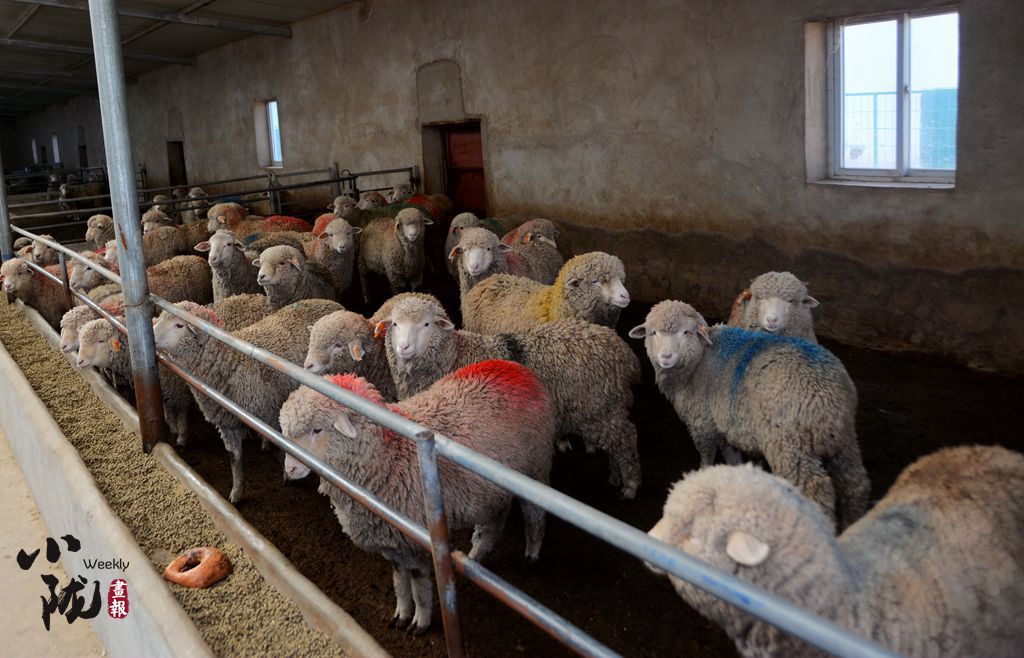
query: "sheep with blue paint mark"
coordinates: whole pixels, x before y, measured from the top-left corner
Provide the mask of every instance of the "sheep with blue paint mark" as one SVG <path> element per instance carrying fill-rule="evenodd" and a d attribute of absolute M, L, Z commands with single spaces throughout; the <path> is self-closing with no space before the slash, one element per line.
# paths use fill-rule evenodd
<path fill-rule="evenodd" d="M 818 504 L 844 529 L 866 510 L 870 487 L 857 442 L 855 427 L 857 390 L 841 362 L 827 350 L 805 340 L 723 326 L 709 327 L 702 316 L 690 305 L 669 299 L 652 307 L 644 323 L 629 331 L 630 338 L 643 338 L 658 386 L 687 426 L 701 457 L 701 468 L 712 466 L 720 450 L 729 462 L 737 462 L 737 451 L 763 455 L 774 473 L 787 479 Z"/>
<path fill-rule="evenodd" d="M 808 294 L 807 284 L 789 272 L 772 272 L 762 274 L 751 281 L 750 287 L 742 292 L 734 302 L 727 324 L 753 331 L 764 331 L 778 335 L 793 336 L 817 343 L 811 310 L 819 305 L 818 301 Z"/>

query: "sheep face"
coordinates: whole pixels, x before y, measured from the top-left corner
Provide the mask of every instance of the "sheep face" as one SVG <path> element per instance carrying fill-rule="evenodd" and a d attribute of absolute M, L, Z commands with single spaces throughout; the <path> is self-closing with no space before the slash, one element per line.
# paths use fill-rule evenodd
<path fill-rule="evenodd" d="M 229 263 L 235 252 L 244 253 L 244 246 L 231 231 L 219 230 L 207 241 L 201 242 L 194 246 L 196 250 L 202 252 L 208 252 L 208 262 L 212 269 Z"/>
<path fill-rule="evenodd" d="M 60 200 L 64 200 L 68 199 L 71 192 L 71 186 L 67 183 L 62 183 L 59 188 L 58 195 Z"/>
<path fill-rule="evenodd" d="M 400 361 L 408 361 L 422 356 L 429 348 L 440 332 L 449 332 L 454 330 L 454 326 L 441 310 L 432 304 L 413 299 L 399 304 L 393 309 L 390 320 L 382 323 L 387 329 L 387 338 L 390 342 L 395 355 Z"/>
<path fill-rule="evenodd" d="M 388 194 L 388 201 L 393 204 L 405 201 L 415 195 L 415 189 L 412 183 L 397 183 Z"/>
<path fill-rule="evenodd" d="M 362 194 L 358 203 L 358 208 L 365 210 L 373 209 L 382 207 L 387 204 L 387 200 L 382 195 L 377 192 L 367 192 Z"/>
<path fill-rule="evenodd" d="M 809 295 L 805 284 L 789 272 L 769 272 L 758 277 L 752 281 L 750 289 L 756 308 L 757 318 L 761 328 L 772 333 L 785 334 L 787 329 L 798 315 L 810 315 L 810 309 L 817 307 L 820 303 Z"/>
<path fill-rule="evenodd" d="M 32 248 L 32 258 L 35 263 L 42 266 L 54 264 L 58 262 L 58 251 L 38 241 L 34 241 Z M 42 235 L 41 237 L 52 241 L 53 237 L 50 235 Z"/>
<path fill-rule="evenodd" d="M 336 311 L 318 320 L 311 328 L 309 347 L 304 363 L 305 368 L 318 375 L 328 372 L 332 373 L 351 372 L 364 357 L 367 349 L 373 340 L 372 330 L 366 319 L 359 315 L 348 311 Z"/>
<path fill-rule="evenodd" d="M 166 195 L 158 194 L 153 197 L 152 202 L 154 205 L 151 206 L 152 209 L 162 212 L 166 212 L 168 205 L 172 198 Z"/>
<path fill-rule="evenodd" d="M 628 334 L 631 338 L 644 339 L 646 351 L 651 362 L 656 368 L 667 369 L 678 367 L 687 368 L 696 364 L 703 354 L 705 346 L 711 344 L 707 323 L 690 305 L 674 301 L 663 301 L 652 308 L 643 324 L 633 328 Z"/>
<path fill-rule="evenodd" d="M 158 318 L 153 327 L 154 339 L 156 348 L 172 354 L 178 353 L 184 347 L 184 343 L 189 336 L 195 335 L 196 331 L 194 327 L 183 320 L 165 311 Z"/>
<path fill-rule="evenodd" d="M 332 211 L 336 216 L 351 221 L 357 216 L 359 208 L 358 201 L 347 195 L 341 195 L 335 198 L 333 202 L 327 209 Z"/>
<path fill-rule="evenodd" d="M 258 284 L 265 287 L 285 284 L 304 269 L 305 259 L 294 247 L 282 245 L 265 249 L 260 256 L 251 263 L 259 269 L 257 280 Z"/>
<path fill-rule="evenodd" d="M 482 224 L 480 219 L 474 213 L 464 212 L 454 217 L 449 228 L 449 234 L 459 237 L 463 229 L 480 227 Z"/>
<path fill-rule="evenodd" d="M 396 231 L 400 233 L 410 243 L 415 243 L 423 235 L 426 225 L 432 225 L 433 221 L 427 218 L 417 208 L 407 208 L 397 213 L 395 221 Z"/>
<path fill-rule="evenodd" d="M 59 348 L 62 353 L 68 354 L 77 350 L 79 345 L 79 331 L 85 323 L 93 319 L 94 313 L 88 306 L 77 306 L 66 312 L 62 318 L 60 324 L 60 341 Z"/>
<path fill-rule="evenodd" d="M 471 276 L 479 276 L 489 271 L 498 253 L 507 253 L 512 251 L 512 247 L 501 242 L 495 234 L 485 229 L 469 227 L 462 231 L 458 244 L 454 247 L 449 255 L 450 260 L 459 260 L 462 268 Z"/>
<path fill-rule="evenodd" d="M 109 368 L 112 361 L 114 353 L 120 351 L 123 347 L 117 331 L 111 324 L 104 319 L 97 319 L 87 323 L 79 330 L 77 367 L 85 369 L 89 367 L 102 368 Z"/>
<path fill-rule="evenodd" d="M 353 250 L 355 246 L 355 236 L 362 233 L 362 228 L 351 226 L 347 220 L 340 218 L 334 220 L 328 224 L 321 238 L 326 241 L 329 249 L 339 254 L 344 254 Z"/>
<path fill-rule="evenodd" d="M 20 297 L 25 295 L 32 285 L 33 271 L 29 265 L 20 259 L 12 259 L 5 262 L 0 267 L 0 279 L 2 279 L 2 287 L 3 291 Z"/>
<path fill-rule="evenodd" d="M 85 292 L 89 291 L 105 282 L 104 278 L 94 267 L 76 260 L 72 266 L 69 278 L 69 284 L 72 289 Z M 99 260 L 98 256 L 93 255 L 92 259 Z"/>
<path fill-rule="evenodd" d="M 619 312 L 629 304 L 630 296 L 624 285 L 625 275 L 624 268 L 619 258 L 600 252 L 593 252 L 573 258 L 564 265 L 559 275 L 563 288 L 563 296 L 568 306 L 582 317 L 592 317 L 595 313 L 599 315 L 612 315 L 617 318 Z"/>
<path fill-rule="evenodd" d="M 90 217 L 87 223 L 87 228 L 85 236 L 85 240 L 94 242 L 102 237 L 106 233 L 112 229 L 113 221 L 111 217 L 104 215 L 95 215 Z"/>

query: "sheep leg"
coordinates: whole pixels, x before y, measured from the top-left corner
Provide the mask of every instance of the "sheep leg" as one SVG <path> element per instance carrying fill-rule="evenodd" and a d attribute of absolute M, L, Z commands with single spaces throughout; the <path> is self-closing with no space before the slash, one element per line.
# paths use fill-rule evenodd
<path fill-rule="evenodd" d="M 565 434 L 556 438 L 555 442 L 555 446 L 558 452 L 562 453 L 570 451 L 572 448 L 572 444 Z"/>
<path fill-rule="evenodd" d="M 866 512 L 870 493 L 870 483 L 860 455 L 859 447 L 854 436 L 842 442 L 842 446 L 836 454 L 825 460 L 825 465 L 834 485 L 837 498 L 837 514 L 840 518 L 839 529 L 841 531 L 858 519 Z"/>
<path fill-rule="evenodd" d="M 476 561 L 482 561 L 493 550 L 503 531 L 511 505 L 508 503 L 492 523 L 475 525 L 471 543 L 470 558 Z"/>
<path fill-rule="evenodd" d="M 544 509 L 521 498 L 520 505 L 524 521 L 524 526 L 526 541 L 525 558 L 526 564 L 532 564 L 538 561 L 541 547 L 545 534 L 546 514 Z"/>
<path fill-rule="evenodd" d="M 701 469 L 714 465 L 719 449 L 723 447 L 725 443 L 722 436 L 712 427 L 708 427 L 693 425 L 688 428 L 692 439 L 701 459 Z"/>
<path fill-rule="evenodd" d="M 179 446 L 186 446 L 188 437 L 188 404 L 173 406 L 165 404 L 165 410 L 170 409 L 170 415 L 173 420 L 173 426 L 169 423 L 176 438 L 176 444 Z"/>
<path fill-rule="evenodd" d="M 222 440 L 231 457 L 232 477 L 232 488 L 229 497 L 229 501 L 234 504 L 240 502 L 243 496 L 244 481 L 242 459 L 242 443 L 246 433 L 245 429 L 221 429 Z"/>
<path fill-rule="evenodd" d="M 414 612 L 414 604 L 412 596 L 412 587 L 408 570 L 393 565 L 393 583 L 396 595 L 396 609 L 388 627 L 402 629 L 407 627 L 412 619 Z"/>
<path fill-rule="evenodd" d="M 637 434 L 635 426 L 625 417 L 617 417 L 605 418 L 603 422 L 593 423 L 584 428 L 583 435 L 587 440 L 590 452 L 596 446 L 609 456 L 609 485 L 620 488 L 620 497 L 624 499 L 634 498 L 641 482 L 641 471 L 637 443 Z"/>
<path fill-rule="evenodd" d="M 825 514 L 834 522 L 836 514 L 835 505 L 835 494 L 832 482 L 821 460 L 816 455 L 804 453 L 800 447 L 803 442 L 783 437 L 767 446 L 764 455 L 773 473 L 787 480 L 801 491 L 806 496 L 820 505 Z"/>
<path fill-rule="evenodd" d="M 360 285 L 365 303 L 370 304 L 370 298 L 367 277 L 367 266 L 363 258 L 360 258 L 358 262 L 358 270 Z"/>
<path fill-rule="evenodd" d="M 428 569 L 411 569 L 410 573 L 412 589 L 412 597 L 415 604 L 415 614 L 407 632 L 415 636 L 421 635 L 427 632 L 432 622 L 433 592 L 433 580 Z"/>
<path fill-rule="evenodd" d="M 741 451 L 726 443 L 724 443 L 721 450 L 726 464 L 734 466 L 739 465 L 743 463 L 743 455 Z"/>
<path fill-rule="evenodd" d="M 404 291 L 407 286 L 406 281 L 403 279 L 396 273 L 389 271 L 387 273 L 387 278 L 393 295 L 396 295 Z"/>

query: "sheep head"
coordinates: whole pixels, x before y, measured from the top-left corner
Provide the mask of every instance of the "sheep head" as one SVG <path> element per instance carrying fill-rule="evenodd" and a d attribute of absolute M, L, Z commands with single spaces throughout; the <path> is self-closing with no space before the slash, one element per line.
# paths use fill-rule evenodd
<path fill-rule="evenodd" d="M 310 330 L 310 340 L 304 367 L 315 374 L 352 372 L 363 359 L 369 349 L 378 349 L 374 343 L 374 326 L 361 315 L 348 311 L 336 311 L 317 320 Z"/>
<path fill-rule="evenodd" d="M 564 264 L 554 285 L 559 289 L 563 304 L 569 311 L 566 317 L 575 317 L 591 322 L 612 326 L 617 321 L 619 314 L 630 302 L 630 296 L 624 285 L 625 277 L 624 266 L 619 258 L 603 252 L 590 252 L 574 257 Z"/>
<path fill-rule="evenodd" d="M 417 208 L 405 208 L 397 213 L 395 220 L 395 224 L 396 232 L 409 243 L 414 244 L 421 239 L 425 231 L 425 226 L 434 224 L 432 220 L 428 218 Z"/>
<path fill-rule="evenodd" d="M 329 249 L 338 254 L 344 254 L 353 251 L 355 247 L 355 237 L 361 233 L 363 229 L 359 227 L 354 227 L 345 219 L 340 217 L 329 223 L 321 237 L 326 243 Z"/>
<path fill-rule="evenodd" d="M 705 347 L 712 344 L 708 326 L 702 315 L 688 304 L 679 301 L 665 300 L 652 307 L 644 323 L 630 330 L 628 335 L 632 338 L 644 340 L 647 353 L 652 364 L 657 369 L 670 369 L 678 366 L 685 369 L 693 367 L 702 357 Z"/>
<path fill-rule="evenodd" d="M 82 369 L 90 367 L 103 368 L 109 368 L 116 352 L 127 349 L 119 332 L 106 319 L 100 318 L 88 322 L 80 328 L 78 338 L 78 352 L 77 367 Z"/>
<path fill-rule="evenodd" d="M 302 272 L 305 266 L 305 258 L 303 254 L 293 247 L 286 245 L 281 245 L 265 249 L 258 258 L 253 260 L 252 264 L 260 269 L 257 278 L 258 285 L 265 287 L 286 285 L 291 282 L 295 281 Z"/>
<path fill-rule="evenodd" d="M 390 318 L 379 322 L 376 329 L 377 334 L 386 332 L 390 347 L 399 362 L 407 362 L 422 356 L 434 343 L 442 338 L 441 334 L 453 331 L 455 327 L 439 304 L 426 299 L 410 297 L 398 302 L 392 309 Z"/>
<path fill-rule="evenodd" d="M 460 232 L 458 244 L 453 248 L 449 255 L 449 260 L 458 261 L 462 269 L 471 276 L 476 277 L 488 272 L 496 261 L 505 262 L 501 255 L 512 252 L 512 247 L 501 242 L 495 234 L 483 228 L 467 227 Z"/>
<path fill-rule="evenodd" d="M 820 303 L 808 294 L 807 285 L 790 272 L 768 272 L 757 277 L 751 282 L 750 289 L 752 298 L 750 304 L 755 305 L 756 320 L 762 329 L 768 332 L 785 335 L 797 315 L 810 315 L 810 309 L 817 307 Z"/>

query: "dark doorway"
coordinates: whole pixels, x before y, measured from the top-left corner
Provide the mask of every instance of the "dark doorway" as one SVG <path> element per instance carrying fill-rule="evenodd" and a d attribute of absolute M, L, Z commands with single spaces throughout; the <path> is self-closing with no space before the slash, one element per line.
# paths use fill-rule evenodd
<path fill-rule="evenodd" d="M 184 150 L 182 141 L 168 141 L 167 145 L 169 186 L 187 185 L 187 176 L 185 167 Z"/>
<path fill-rule="evenodd" d="M 39 164 L 46 164 L 48 163 L 46 147 L 42 145 L 38 146 L 39 152 Z"/>
<path fill-rule="evenodd" d="M 83 144 L 78 146 L 78 153 L 79 165 L 80 169 L 84 169 L 88 167 L 87 146 Z"/>
<path fill-rule="evenodd" d="M 442 150 L 445 194 L 452 200 L 456 212 L 472 212 L 483 218 L 487 215 L 487 206 L 480 122 L 470 122 L 440 126 L 442 142 Z"/>

